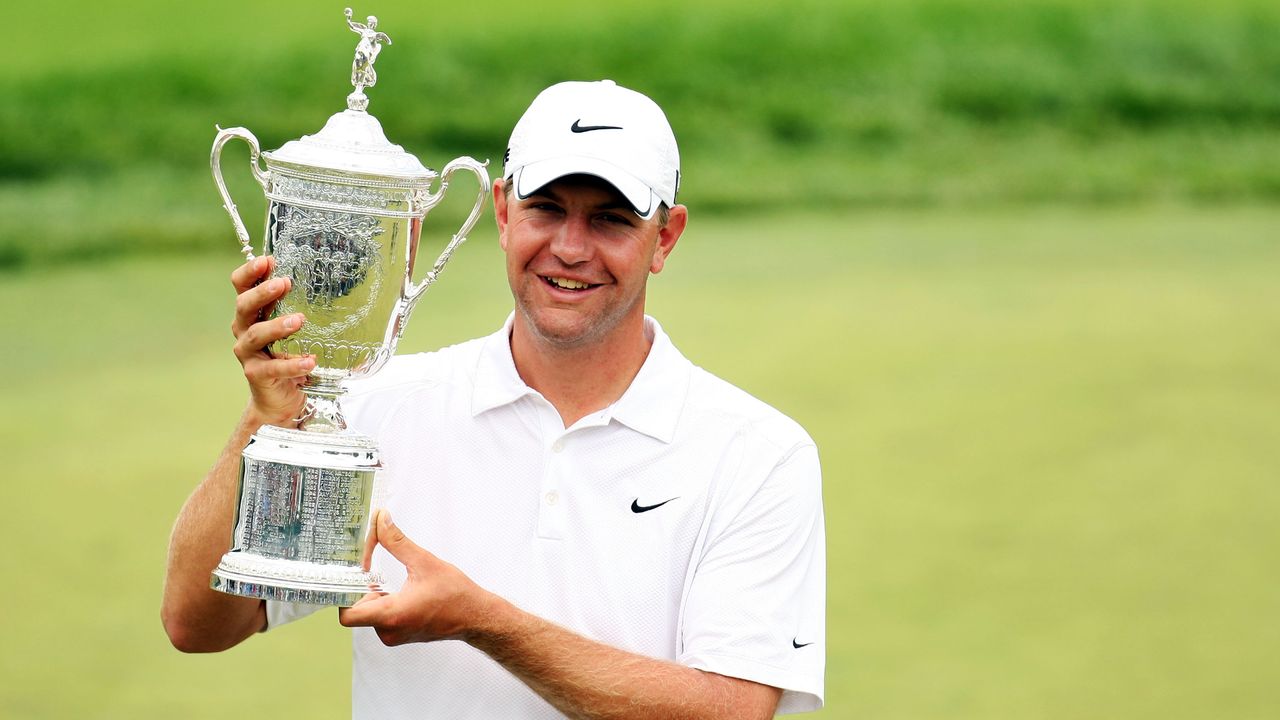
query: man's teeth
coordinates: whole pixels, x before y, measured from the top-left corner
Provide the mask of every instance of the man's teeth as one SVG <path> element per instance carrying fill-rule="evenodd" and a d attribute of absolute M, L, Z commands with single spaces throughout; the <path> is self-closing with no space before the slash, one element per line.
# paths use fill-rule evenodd
<path fill-rule="evenodd" d="M 588 283 L 565 278 L 547 277 L 548 281 L 554 285 L 564 289 L 572 289 L 576 290 L 581 289 L 585 289 L 589 287 Z"/>

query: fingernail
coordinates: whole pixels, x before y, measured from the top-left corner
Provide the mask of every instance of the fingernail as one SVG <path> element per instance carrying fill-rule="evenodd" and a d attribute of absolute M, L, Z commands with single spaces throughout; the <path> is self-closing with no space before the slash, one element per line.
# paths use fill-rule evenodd
<path fill-rule="evenodd" d="M 277 278 L 272 281 L 272 291 L 283 291 L 285 288 L 285 284 L 286 282 L 284 278 Z"/>
<path fill-rule="evenodd" d="M 316 363 L 315 359 L 310 357 L 302 358 L 299 362 L 299 366 L 301 370 L 310 372 L 309 371 L 315 367 Z"/>
<path fill-rule="evenodd" d="M 254 270 L 260 273 L 266 270 L 267 264 L 265 258 L 257 258 L 254 263 Z"/>
<path fill-rule="evenodd" d="M 286 330 L 295 330 L 301 326 L 301 316 L 297 315 L 290 315 L 285 317 L 283 324 Z"/>

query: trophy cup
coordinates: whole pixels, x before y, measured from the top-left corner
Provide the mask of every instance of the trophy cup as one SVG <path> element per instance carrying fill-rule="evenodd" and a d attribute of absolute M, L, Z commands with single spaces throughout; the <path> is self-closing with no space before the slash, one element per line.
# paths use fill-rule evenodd
<path fill-rule="evenodd" d="M 236 595 L 311 604 L 349 606 L 381 582 L 361 567 L 374 478 L 381 464 L 374 440 L 347 429 L 339 403 L 345 380 L 372 375 L 392 356 L 410 312 L 479 219 L 490 184 L 484 165 L 466 156 L 449 162 L 438 175 L 386 137 L 378 120 L 366 112 L 368 99 L 363 90 L 376 82 L 373 64 L 383 44 L 392 43 L 371 15 L 366 23 L 353 22 L 351 9 L 345 9 L 348 26 L 359 35 L 346 110 L 331 116 L 321 131 L 262 154 L 256 137 L 245 128 L 218 129 L 211 153 L 212 174 L 247 259 L 254 258 L 248 234 L 223 180 L 219 158 L 226 143 L 236 138 L 250 145 L 250 171 L 268 198 L 263 252 L 276 256 L 273 277 L 289 276 L 293 287 L 276 304 L 272 317 L 302 311 L 307 319 L 300 331 L 267 347 L 274 356 L 313 354 L 317 360 L 302 389 L 307 398 L 297 429 L 262 426 L 243 450 L 232 549 L 223 556 L 211 579 L 211 588 Z M 445 196 L 451 176 L 460 169 L 474 173 L 481 186 L 469 215 L 419 283 L 414 283 L 413 272 L 423 218 Z"/>

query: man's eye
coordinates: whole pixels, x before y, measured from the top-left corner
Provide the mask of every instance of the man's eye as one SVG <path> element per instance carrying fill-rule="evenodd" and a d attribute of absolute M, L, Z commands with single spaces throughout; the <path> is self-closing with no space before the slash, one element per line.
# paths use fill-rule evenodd
<path fill-rule="evenodd" d="M 632 225 L 631 221 L 627 218 L 621 215 L 610 213 L 608 213 L 601 216 L 604 221 L 610 223 L 622 224 L 628 226 Z"/>

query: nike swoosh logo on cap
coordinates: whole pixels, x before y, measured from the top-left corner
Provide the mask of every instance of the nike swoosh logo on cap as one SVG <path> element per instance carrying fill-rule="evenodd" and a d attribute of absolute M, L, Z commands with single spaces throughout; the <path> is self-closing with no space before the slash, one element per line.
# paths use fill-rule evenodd
<path fill-rule="evenodd" d="M 632 512 L 637 514 L 646 512 L 655 509 L 672 501 L 679 498 L 672 498 L 656 504 L 647 506 L 643 506 L 639 505 L 638 498 L 634 499 L 631 505 Z"/>
<path fill-rule="evenodd" d="M 802 644 L 798 643 L 794 637 L 792 642 L 794 648 L 799 649 L 813 644 L 813 642 L 804 643 Z"/>
<path fill-rule="evenodd" d="M 580 125 L 580 118 L 571 125 L 570 131 L 574 133 L 584 133 L 598 130 L 619 129 L 623 129 L 622 127 L 616 126 L 605 126 L 601 125 L 597 126 L 584 126 Z"/>

